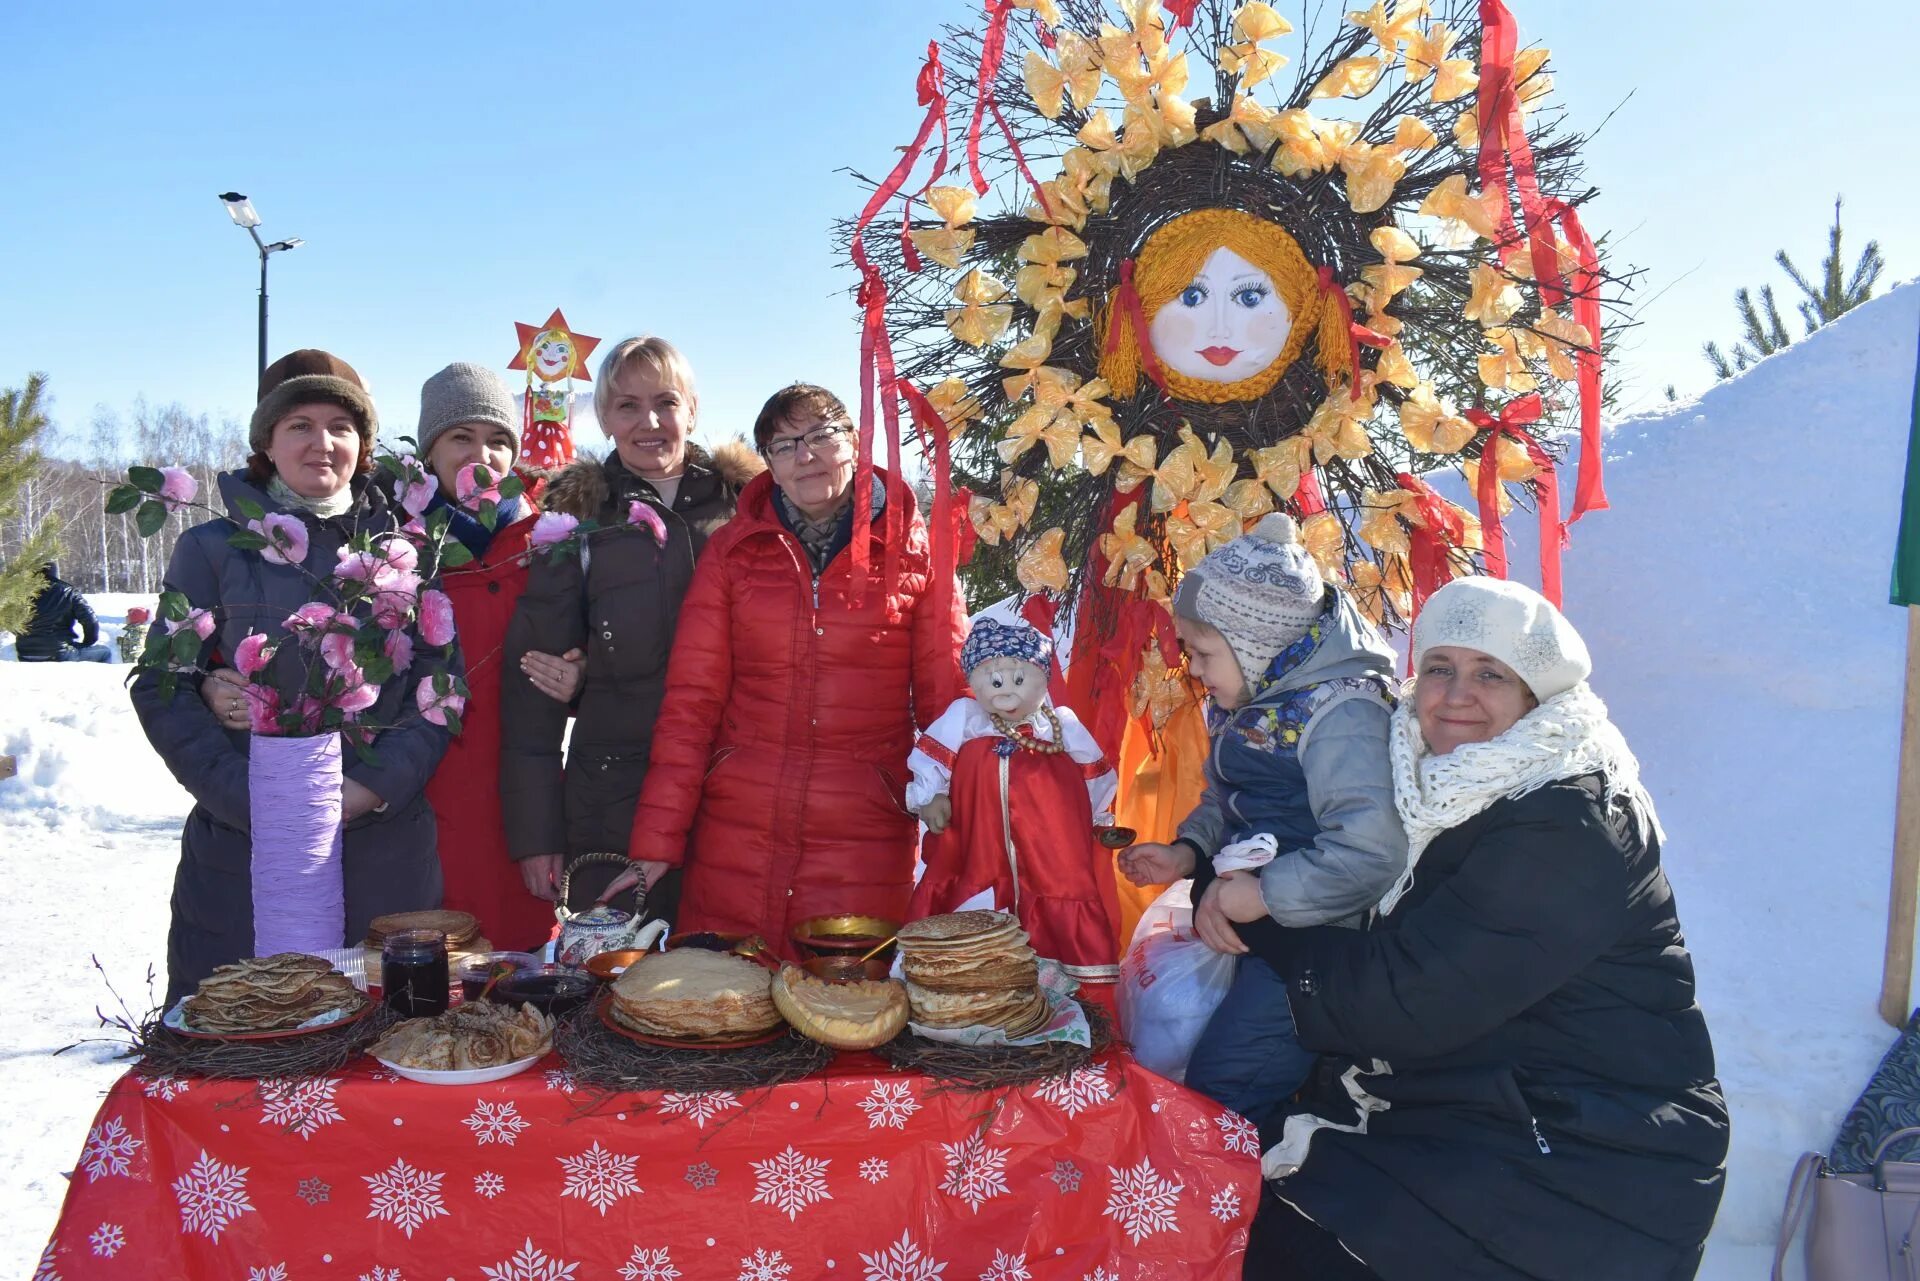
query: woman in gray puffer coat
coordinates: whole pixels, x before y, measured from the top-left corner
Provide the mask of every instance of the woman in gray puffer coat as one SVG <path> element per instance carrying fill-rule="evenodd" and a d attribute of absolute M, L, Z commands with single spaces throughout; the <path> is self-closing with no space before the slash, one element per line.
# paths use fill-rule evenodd
<path fill-rule="evenodd" d="M 175 546 L 163 586 L 212 614 L 216 628 L 202 657 L 214 652 L 230 662 L 249 631 L 284 636 L 283 620 L 316 598 L 315 584 L 334 570 L 339 550 L 357 533 L 393 532 L 403 519 L 371 478 L 371 450 L 378 425 L 373 406 L 355 371 L 328 353 L 306 349 L 282 358 L 261 375 L 262 394 L 249 430 L 254 452 L 245 471 L 221 475 L 218 489 L 229 514 L 188 529 Z M 199 697 L 200 675 L 182 673 L 170 698 L 163 695 L 161 673 L 143 669 L 132 682 L 132 700 L 148 740 L 196 802 L 186 821 L 173 893 L 168 948 L 168 1004 L 191 991 L 218 965 L 254 955 L 246 699 L 238 694 L 217 712 Z M 448 743 L 448 730 L 415 714 L 416 687 L 440 668 L 423 652 L 404 675 L 386 681 L 375 704 L 360 714 L 365 723 L 392 725 L 372 742 L 377 765 L 343 752 L 345 943 L 361 938 L 377 914 L 438 907 L 442 893 L 434 820 L 422 792 Z M 257 551 L 234 548 L 227 538 L 247 522 L 241 501 L 297 517 L 305 527 L 309 547 L 302 566 L 270 563 Z"/>

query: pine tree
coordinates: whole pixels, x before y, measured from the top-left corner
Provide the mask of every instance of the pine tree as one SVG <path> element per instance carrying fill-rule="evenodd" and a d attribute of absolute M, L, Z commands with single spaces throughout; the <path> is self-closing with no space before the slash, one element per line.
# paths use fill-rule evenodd
<path fill-rule="evenodd" d="M 1806 335 L 1867 301 L 1885 266 L 1877 241 L 1870 241 L 1849 274 L 1843 267 L 1841 214 L 1842 198 L 1836 197 L 1834 219 L 1830 228 L 1828 253 L 1821 265 L 1821 284 L 1818 289 L 1804 276 L 1784 249 L 1777 251 L 1774 259 L 1806 297 L 1797 305 Z M 1736 304 L 1743 326 L 1743 339 L 1733 345 L 1730 359 L 1713 341 L 1705 344 L 1704 353 L 1719 379 L 1726 380 L 1793 342 L 1781 318 L 1771 285 L 1761 289 L 1761 306 L 1756 308 L 1751 292 L 1743 287 L 1736 294 Z"/>
<path fill-rule="evenodd" d="M 46 374 L 31 373 L 24 389 L 8 389 L 0 393 L 0 519 L 15 514 L 22 492 L 40 471 L 42 461 L 34 440 L 49 424 L 42 405 Z M 18 632 L 30 618 L 32 602 L 40 587 L 39 568 L 57 554 L 57 522 L 49 513 L 30 531 L 10 562 L 0 566 L 0 630 Z"/>

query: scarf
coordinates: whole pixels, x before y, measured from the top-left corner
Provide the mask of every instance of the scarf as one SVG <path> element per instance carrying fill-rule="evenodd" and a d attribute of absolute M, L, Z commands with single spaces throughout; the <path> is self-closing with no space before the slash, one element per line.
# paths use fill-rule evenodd
<path fill-rule="evenodd" d="M 524 513 L 524 501 L 519 496 L 496 503 L 496 523 L 491 530 L 473 513 L 447 499 L 437 490 L 424 513 L 428 515 L 443 508 L 450 512 L 447 531 L 477 559 L 483 558 L 496 534 L 519 520 Z"/>
<path fill-rule="evenodd" d="M 783 516 L 807 554 L 816 578 L 821 574 L 843 544 L 837 538 L 844 518 L 850 508 L 850 503 L 844 504 L 832 514 L 816 520 L 805 517 L 783 491 L 776 490 Z"/>
<path fill-rule="evenodd" d="M 1389 734 L 1396 806 L 1409 841 L 1406 869 L 1380 900 L 1375 912 L 1386 916 L 1411 886 L 1418 861 L 1432 840 L 1503 799 L 1520 797 L 1556 781 L 1598 772 L 1604 776 L 1608 800 L 1623 796 L 1638 802 L 1653 833 L 1661 834 L 1651 801 L 1640 786 L 1638 762 L 1601 701 L 1584 680 L 1534 708 L 1503 733 L 1488 741 L 1463 745 L 1440 757 L 1430 754 L 1418 724 L 1411 683 L 1393 715 Z"/>
<path fill-rule="evenodd" d="M 291 512 L 304 512 L 321 519 L 341 516 L 353 508 L 355 499 L 350 485 L 330 497 L 310 498 L 297 494 L 276 474 L 269 482 L 267 493 L 282 509 Z"/>

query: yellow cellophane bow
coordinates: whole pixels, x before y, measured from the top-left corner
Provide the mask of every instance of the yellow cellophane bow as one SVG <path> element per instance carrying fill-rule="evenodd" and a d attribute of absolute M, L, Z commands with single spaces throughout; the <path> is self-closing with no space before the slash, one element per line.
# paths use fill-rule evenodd
<path fill-rule="evenodd" d="M 1117 175 L 1131 181 L 1157 157 L 1160 146 L 1155 130 L 1143 121 L 1133 121 L 1127 124 L 1122 135 L 1117 136 L 1105 109 L 1101 108 L 1094 112 L 1076 135 L 1080 142 L 1101 158 L 1110 175 Z"/>
<path fill-rule="evenodd" d="M 958 339 L 976 348 L 983 346 L 1003 333 L 1011 319 L 1013 307 L 997 302 L 1009 292 L 1004 284 L 976 268 L 968 272 L 955 288 L 955 297 L 963 306 L 945 310 L 945 320 L 949 328 Z"/>
<path fill-rule="evenodd" d="M 1495 223 L 1482 196 L 1467 192 L 1465 175 L 1456 173 L 1446 178 L 1430 193 L 1417 211 L 1421 214 L 1454 221 L 1462 224 L 1482 238 L 1493 240 L 1497 235 Z"/>
<path fill-rule="evenodd" d="M 1160 88 L 1147 95 L 1129 99 L 1124 118 L 1126 129 L 1131 130 L 1137 126 L 1146 128 L 1160 147 L 1177 148 L 1198 138 L 1194 106 L 1176 91 Z M 1184 81 L 1184 54 L 1180 59 L 1183 69 L 1179 78 Z"/>
<path fill-rule="evenodd" d="M 1373 89 L 1378 82 L 1387 64 L 1385 59 L 1374 56 L 1356 56 L 1342 59 L 1312 88 L 1310 99 L 1346 97 L 1362 97 Z"/>
<path fill-rule="evenodd" d="M 1513 82 L 1516 87 L 1516 97 L 1523 112 L 1530 111 L 1537 102 L 1552 91 L 1553 78 L 1540 71 L 1551 55 L 1547 47 L 1537 46 L 1516 53 L 1513 63 Z"/>
<path fill-rule="evenodd" d="M 1411 576 L 1406 558 L 1396 553 L 1382 553 L 1385 569 L 1370 560 L 1362 559 L 1352 562 L 1347 571 L 1351 593 L 1362 611 L 1379 626 L 1386 626 L 1391 606 L 1393 615 L 1405 620 L 1411 609 Z"/>
<path fill-rule="evenodd" d="M 1137 532 L 1137 520 L 1142 506 L 1138 502 L 1129 504 L 1115 519 L 1110 532 L 1100 535 L 1100 553 L 1108 560 L 1103 583 L 1129 593 L 1138 590 L 1153 571 L 1160 557 L 1157 548 Z"/>
<path fill-rule="evenodd" d="M 1306 518 L 1300 525 L 1300 542 L 1328 577 L 1337 577 L 1344 554 L 1345 532 L 1340 520 L 1330 512 L 1321 512 Z"/>
<path fill-rule="evenodd" d="M 1379 356 L 1373 371 L 1374 385 L 1389 385 L 1408 390 L 1415 388 L 1421 380 L 1399 341 L 1393 341 L 1379 352 Z"/>
<path fill-rule="evenodd" d="M 1492 328 L 1507 323 L 1523 303 L 1520 291 L 1508 275 L 1492 263 L 1482 262 L 1475 265 L 1470 276 L 1471 296 L 1461 311 L 1465 318 L 1476 321 L 1484 328 Z"/>
<path fill-rule="evenodd" d="M 1036 51 L 1027 52 L 1023 69 L 1026 88 L 1043 116 L 1057 120 L 1065 102 L 1070 101 L 1076 110 L 1085 112 L 1098 95 L 1104 76 L 1098 45 L 1078 32 L 1061 32 L 1056 40 L 1055 61 L 1050 61 Z"/>
<path fill-rule="evenodd" d="M 1032 309 L 1043 312 L 1050 307 L 1061 309 L 1068 316 L 1084 317 L 1089 309 L 1085 298 L 1068 303 L 1064 295 L 1077 277 L 1076 270 L 1063 264 L 1086 257 L 1088 250 L 1085 242 L 1064 227 L 1054 226 L 1043 232 L 1026 237 L 1017 252 L 1024 265 L 1017 274 L 1014 290 L 1016 295 Z"/>
<path fill-rule="evenodd" d="M 1401 430 L 1415 450 L 1432 454 L 1453 454 L 1470 442 L 1476 433 L 1474 426 L 1459 414 L 1451 401 L 1438 397 L 1431 383 L 1422 381 L 1400 405 L 1398 411 Z"/>
<path fill-rule="evenodd" d="M 981 540 L 992 546 L 1010 538 L 1030 520 L 1037 504 L 1039 489 L 1036 481 L 1022 477 L 1006 477 L 1002 483 L 1004 502 L 995 503 L 983 495 L 974 495 L 969 505 L 969 518 Z"/>
<path fill-rule="evenodd" d="M 1043 531 L 1018 557 L 1016 565 L 1016 576 L 1024 591 L 1033 593 L 1045 590 L 1060 594 L 1067 589 L 1069 574 L 1062 555 L 1064 530 L 1056 526 Z"/>
<path fill-rule="evenodd" d="M 1144 648 L 1142 662 L 1130 689 L 1130 704 L 1134 717 L 1146 717 L 1156 731 L 1162 730 L 1175 713 L 1192 702 L 1195 697 L 1183 664 L 1170 669 L 1165 663 L 1157 643 L 1149 641 Z"/>
<path fill-rule="evenodd" d="M 1374 35 L 1386 63 L 1390 65 L 1398 59 L 1400 46 L 1416 38 L 1419 20 L 1428 13 L 1424 0 L 1408 3 L 1404 0 L 1394 6 L 1389 18 L 1387 0 L 1376 0 L 1366 11 L 1349 12 L 1346 16 L 1347 23 L 1364 28 Z"/>
<path fill-rule="evenodd" d="M 1387 226 L 1373 230 L 1369 241 L 1386 261 L 1362 268 L 1361 275 L 1365 288 L 1364 302 L 1374 313 L 1383 311 L 1398 293 L 1404 290 L 1424 274 L 1423 269 L 1405 264 L 1420 254 L 1420 245 L 1399 227 Z"/>
<path fill-rule="evenodd" d="M 1053 341 L 1058 331 L 1065 308 L 1055 300 L 1041 308 L 1028 335 L 1017 342 L 1004 354 L 998 363 L 1003 369 L 1034 370 L 1044 366 L 1051 354 Z"/>
<path fill-rule="evenodd" d="M 951 269 L 957 269 L 961 258 L 970 250 L 976 233 L 964 226 L 974 218 L 977 197 L 970 188 L 951 186 L 935 186 L 927 192 L 928 205 L 943 219 L 944 227 L 911 231 L 909 235 L 916 249 L 928 258 Z"/>
<path fill-rule="evenodd" d="M 1361 376 L 1362 394 L 1358 401 L 1353 399 L 1350 386 L 1344 379 L 1331 389 L 1328 396 L 1315 411 L 1308 423 L 1305 434 L 1311 442 L 1316 462 L 1322 465 L 1334 458 L 1358 459 L 1373 452 L 1373 445 L 1362 424 L 1373 411 L 1372 375 L 1363 372 Z"/>
<path fill-rule="evenodd" d="M 1438 139 L 1427 125 L 1416 117 L 1408 115 L 1400 118 L 1396 125 L 1392 146 L 1397 150 L 1404 153 L 1430 149 L 1437 144 Z"/>
<path fill-rule="evenodd" d="M 976 213 L 977 201 L 976 193 L 969 187 L 946 185 L 930 187 L 926 194 L 928 204 L 943 220 L 948 227 L 959 227 L 971 222 Z"/>
<path fill-rule="evenodd" d="M 1544 306 L 1541 315 L 1532 328 L 1542 341 L 1545 349 L 1550 371 L 1555 378 L 1565 381 L 1576 377 L 1575 350 L 1590 347 L 1592 338 L 1584 326 Z"/>
<path fill-rule="evenodd" d="M 1496 350 L 1481 353 L 1478 358 L 1478 369 L 1482 383 L 1491 388 L 1501 388 L 1520 394 L 1537 390 L 1538 382 L 1521 347 L 1519 333 L 1510 329 L 1501 327 L 1487 330 L 1482 337 Z"/>
<path fill-rule="evenodd" d="M 926 399 L 946 425 L 949 437 L 957 436 L 970 423 L 978 419 L 983 412 L 978 400 L 969 394 L 965 382 L 956 376 L 945 379 L 926 391 Z"/>
<path fill-rule="evenodd" d="M 1165 526 L 1168 540 L 1182 568 L 1190 569 L 1210 552 L 1230 542 L 1244 532 L 1239 517 L 1229 508 L 1218 502 L 1185 502 L 1168 514 Z"/>
<path fill-rule="evenodd" d="M 1055 0 L 1010 0 L 1011 8 L 1032 11 L 1048 29 L 1058 26 L 1062 20 L 1062 16 Z"/>
<path fill-rule="evenodd" d="M 1093 213 L 1104 214 L 1110 206 L 1112 182 L 1115 170 L 1100 154 L 1086 146 L 1075 146 L 1062 157 L 1062 173 L 1055 181 L 1057 186 L 1072 190 L 1077 201 Z"/>
<path fill-rule="evenodd" d="M 1029 221 L 1067 227 L 1077 230 L 1084 227 L 1089 211 L 1086 195 L 1079 184 L 1063 175 L 1042 182 L 1039 187 L 1045 196 L 1045 205 L 1037 198 L 1026 207 L 1025 216 Z"/>
<path fill-rule="evenodd" d="M 1355 531 L 1356 537 L 1379 550 L 1404 556 L 1411 550 L 1408 528 L 1427 529 L 1427 522 L 1420 512 L 1421 495 L 1402 489 L 1382 491 L 1366 490 L 1361 505 L 1370 513 Z M 1459 519 L 1464 532 L 1460 545 L 1463 550 L 1477 550 L 1479 546 L 1479 528 L 1477 520 L 1453 503 L 1438 499 Z M 1450 557 L 1456 577 L 1463 567 Z"/>
<path fill-rule="evenodd" d="M 1019 385 L 1033 394 L 1033 404 L 1008 426 L 1005 438 L 995 446 L 1004 463 L 1011 463 L 1032 447 L 1045 445 L 1050 465 L 1057 470 L 1069 464 L 1080 444 L 1082 428 L 1110 421 L 1111 411 L 1102 399 L 1110 390 L 1104 380 L 1098 378 L 1082 385 L 1074 373 L 1050 365 L 1036 368 L 1024 379 L 1007 381 L 1008 388 Z"/>
<path fill-rule="evenodd" d="M 1409 153 L 1432 147 L 1437 141 L 1429 128 L 1414 117 L 1401 117 L 1391 143 L 1376 146 L 1356 140 L 1348 142 L 1340 152 L 1339 161 L 1346 176 L 1350 207 L 1356 212 L 1373 212 L 1384 206 L 1391 197 L 1394 186 L 1407 171 Z"/>
<path fill-rule="evenodd" d="M 1358 138 L 1359 124 L 1351 121 L 1334 121 L 1318 119 L 1301 107 L 1278 112 L 1272 119 L 1273 128 L 1282 145 L 1275 153 L 1272 163 L 1274 169 L 1289 177 L 1328 170 L 1337 164 Z"/>
<path fill-rule="evenodd" d="M 1099 43 L 1104 63 L 1111 74 L 1118 67 L 1143 59 L 1150 62 L 1166 52 L 1167 41 L 1160 0 L 1120 0 L 1120 7 L 1126 12 L 1130 26 L 1126 31 L 1103 22 Z"/>
<path fill-rule="evenodd" d="M 1200 136 L 1241 156 L 1255 151 L 1264 152 L 1276 138 L 1274 124 L 1275 112 L 1243 93 L 1236 93 L 1227 116 L 1203 129 Z"/>
<path fill-rule="evenodd" d="M 1289 437 L 1274 445 L 1250 450 L 1248 456 L 1256 478 L 1281 499 L 1292 499 L 1298 490 L 1301 478 L 1313 465 L 1313 442 L 1308 436 L 1302 434 Z"/>
<path fill-rule="evenodd" d="M 1120 464 L 1115 473 L 1114 487 L 1119 492 L 1128 494 L 1152 474 L 1157 454 L 1154 437 L 1141 433 L 1122 443 L 1118 425 L 1109 415 L 1089 424 L 1091 434 L 1081 436 L 1080 444 L 1083 466 L 1090 474 L 1103 475 L 1116 461 Z M 1105 381 L 1096 379 L 1088 387 L 1100 386 L 1102 395 L 1107 394 Z"/>
<path fill-rule="evenodd" d="M 1272 493 L 1266 484 L 1258 480 L 1241 479 L 1230 484 L 1221 501 L 1222 505 L 1230 509 L 1241 522 L 1243 527 L 1276 509 Z"/>
<path fill-rule="evenodd" d="M 1432 74 L 1435 78 L 1430 100 L 1437 103 L 1461 97 L 1477 88 L 1477 76 L 1472 59 L 1453 59 L 1448 56 L 1459 35 L 1446 24 L 1436 22 L 1423 33 L 1411 33 L 1406 41 L 1405 68 L 1408 83 L 1415 83 Z"/>
<path fill-rule="evenodd" d="M 1224 73 L 1241 75 L 1241 90 L 1248 89 L 1269 77 L 1289 61 L 1285 55 L 1260 48 L 1262 42 L 1285 35 L 1293 30 L 1292 25 L 1262 0 L 1251 0 L 1235 12 L 1231 29 L 1236 43 L 1219 46 L 1219 67 Z"/>
<path fill-rule="evenodd" d="M 1237 469 L 1230 443 L 1219 440 L 1210 455 L 1189 426 L 1179 428 L 1181 442 L 1160 459 L 1155 471 L 1151 502 L 1154 512 L 1167 512 L 1183 502 L 1213 503 L 1224 494 Z"/>

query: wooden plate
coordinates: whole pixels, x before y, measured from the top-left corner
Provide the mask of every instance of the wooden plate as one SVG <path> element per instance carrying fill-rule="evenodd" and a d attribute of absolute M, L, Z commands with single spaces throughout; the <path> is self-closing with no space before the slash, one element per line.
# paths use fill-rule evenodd
<path fill-rule="evenodd" d="M 241 1042 L 284 1039 L 344 1028 L 362 1020 L 375 1008 L 375 1002 L 367 999 L 357 1011 L 330 1022 L 310 1026 L 249 1033 L 219 1033 L 193 1030 L 184 1025 L 184 1015 L 172 1021 L 173 1011 L 168 1011 L 169 1019 L 163 1019 L 163 1025 L 170 1031 L 191 1039 Z"/>
<path fill-rule="evenodd" d="M 602 993 L 596 1004 L 596 1012 L 603 1025 L 620 1036 L 641 1044 L 674 1049 L 707 1050 L 723 1050 L 747 1048 L 771 1043 L 785 1036 L 792 1029 L 783 1022 L 771 1031 L 733 1039 L 716 1038 L 682 1039 L 652 1036 L 626 1027 L 613 1016 L 611 1001 L 611 990 Z"/>

